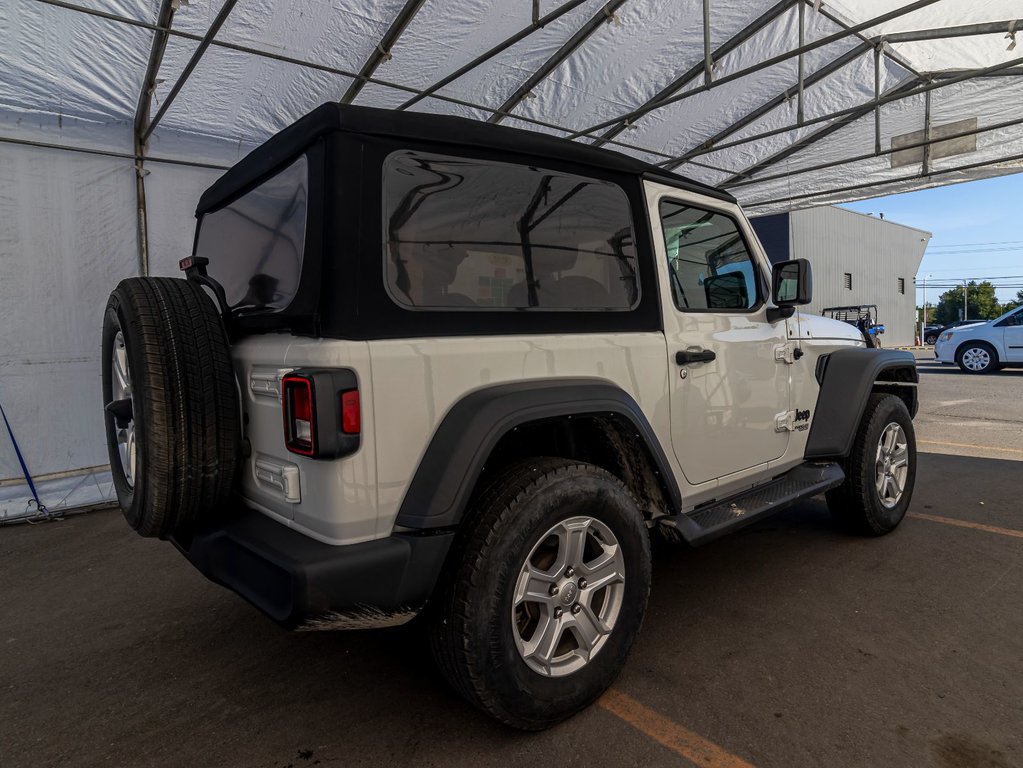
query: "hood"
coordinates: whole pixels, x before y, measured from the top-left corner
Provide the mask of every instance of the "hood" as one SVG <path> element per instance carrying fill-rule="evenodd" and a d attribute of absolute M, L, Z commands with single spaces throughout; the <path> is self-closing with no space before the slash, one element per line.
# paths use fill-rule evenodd
<path fill-rule="evenodd" d="M 856 343 L 866 345 L 863 337 L 859 330 L 851 324 L 818 315 L 798 313 L 788 320 L 789 329 L 793 334 L 792 338 L 807 339 L 836 340 Z"/>

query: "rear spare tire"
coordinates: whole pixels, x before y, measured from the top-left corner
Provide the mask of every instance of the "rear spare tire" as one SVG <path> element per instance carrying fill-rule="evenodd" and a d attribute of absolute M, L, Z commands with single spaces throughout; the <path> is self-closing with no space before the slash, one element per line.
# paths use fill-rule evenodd
<path fill-rule="evenodd" d="M 182 279 L 152 277 L 124 279 L 111 294 L 104 317 L 102 344 L 104 413 L 109 457 L 117 500 L 128 523 L 142 536 L 165 538 L 228 504 L 239 466 L 240 417 L 237 389 L 232 369 L 228 338 L 216 307 L 202 289 Z"/>

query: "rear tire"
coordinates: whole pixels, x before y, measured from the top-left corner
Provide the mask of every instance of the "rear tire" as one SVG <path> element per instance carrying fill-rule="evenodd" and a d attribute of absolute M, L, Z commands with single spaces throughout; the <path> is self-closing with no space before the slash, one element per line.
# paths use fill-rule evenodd
<path fill-rule="evenodd" d="M 504 723 L 527 731 L 551 727 L 585 708 L 610 686 L 621 669 L 643 620 L 650 584 L 650 542 L 642 516 L 628 491 L 618 479 L 594 465 L 543 457 L 510 467 L 478 500 L 453 556 L 453 563 L 430 605 L 428 621 L 431 650 L 444 677 L 463 697 Z"/>
<path fill-rule="evenodd" d="M 214 304 L 200 288 L 184 280 L 168 278 L 128 278 L 113 290 L 105 312 L 102 343 L 104 415 L 113 483 L 121 510 L 129 524 L 142 536 L 164 538 L 229 504 L 239 464 L 240 420 L 238 398 L 226 333 Z"/>
<path fill-rule="evenodd" d="M 826 493 L 828 507 L 834 517 L 856 532 L 872 536 L 884 535 L 895 529 L 903 519 L 910 503 L 915 482 L 917 456 L 913 423 L 908 410 L 901 398 L 890 394 L 874 393 L 869 397 L 850 454 L 841 462 L 847 478 L 842 485 Z"/>

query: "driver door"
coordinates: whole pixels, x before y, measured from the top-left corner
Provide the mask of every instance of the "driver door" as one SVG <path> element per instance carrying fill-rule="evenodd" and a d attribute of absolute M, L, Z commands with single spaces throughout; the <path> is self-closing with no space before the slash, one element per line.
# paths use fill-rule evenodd
<path fill-rule="evenodd" d="M 655 243 L 670 290 L 670 300 L 665 302 L 664 319 L 670 370 L 670 418 L 673 449 L 687 481 L 694 486 L 742 472 L 737 481 L 783 456 L 788 446 L 789 432 L 777 430 L 778 418 L 789 410 L 789 367 L 775 356 L 787 344 L 785 320 L 770 322 L 767 317 L 767 288 L 758 254 L 750 246 L 751 236 L 736 206 L 709 207 L 706 200 L 673 190 L 650 197 Z"/>

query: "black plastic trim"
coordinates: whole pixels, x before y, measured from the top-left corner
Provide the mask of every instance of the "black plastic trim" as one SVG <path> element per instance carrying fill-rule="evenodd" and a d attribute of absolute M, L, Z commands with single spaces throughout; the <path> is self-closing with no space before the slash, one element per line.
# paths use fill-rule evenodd
<path fill-rule="evenodd" d="M 634 399 L 620 388 L 601 380 L 579 378 L 571 379 L 525 381 L 493 386 L 470 393 L 454 405 L 437 428 L 411 482 L 398 514 L 396 525 L 416 529 L 424 529 L 455 526 L 461 521 L 478 478 L 491 452 L 503 436 L 513 429 L 526 423 L 556 417 L 613 413 L 629 420 L 649 450 L 676 510 L 681 509 L 681 495 L 667 459 L 647 419 Z"/>
<path fill-rule="evenodd" d="M 431 535 L 399 534 L 369 542 L 340 546 L 321 543 L 257 512 L 244 508 L 232 519 L 189 534 L 172 537 L 173 543 L 199 571 L 215 582 L 235 592 L 287 629 L 311 623 L 340 628 L 402 623 L 424 607 L 436 583 L 454 536 L 453 532 L 441 532 Z"/>
<path fill-rule="evenodd" d="M 919 382 L 914 356 L 908 351 L 857 348 L 838 350 L 829 354 L 823 368 L 819 362 L 817 371 L 822 380 L 805 452 L 805 458 L 827 458 L 844 457 L 850 452 L 856 431 L 875 381 L 883 371 L 895 368 L 907 368 L 912 370 L 912 382 Z M 915 415 L 916 408 L 912 407 L 910 415 Z M 916 388 L 912 388 L 913 397 L 916 398 Z"/>

